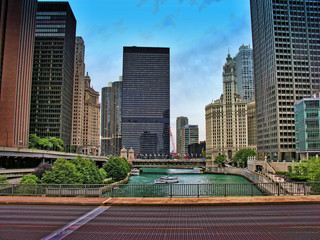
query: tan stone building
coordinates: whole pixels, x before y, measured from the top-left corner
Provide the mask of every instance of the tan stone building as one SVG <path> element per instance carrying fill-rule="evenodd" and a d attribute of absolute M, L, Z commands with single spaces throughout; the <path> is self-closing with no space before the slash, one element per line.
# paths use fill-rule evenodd
<path fill-rule="evenodd" d="M 84 112 L 84 102 L 85 82 L 84 77 L 85 79 L 85 65 L 84 61 L 85 51 L 85 47 L 83 39 L 80 37 L 76 38 L 75 61 L 74 79 L 73 96 L 73 104 L 72 127 L 72 134 L 71 145 L 76 147 L 76 153 L 81 153 L 83 144 L 83 135 L 82 130 L 83 132 Z"/>
<path fill-rule="evenodd" d="M 206 146 L 207 156 L 212 155 L 213 158 L 220 154 L 225 154 L 230 158 L 240 149 L 248 147 L 247 120 L 247 103 L 241 99 L 240 95 L 237 92 L 237 85 L 235 71 L 235 66 L 232 58 L 228 55 L 226 59 L 227 60 L 223 68 L 223 93 L 219 99 L 210 104 L 205 107 L 206 129 Z"/>
<path fill-rule="evenodd" d="M 84 109 L 84 114 L 83 137 L 83 150 L 84 154 L 99 155 L 100 153 L 100 109 L 99 96 L 99 92 L 96 91 L 90 86 L 91 80 L 87 73 L 85 77 L 85 86 Z"/>

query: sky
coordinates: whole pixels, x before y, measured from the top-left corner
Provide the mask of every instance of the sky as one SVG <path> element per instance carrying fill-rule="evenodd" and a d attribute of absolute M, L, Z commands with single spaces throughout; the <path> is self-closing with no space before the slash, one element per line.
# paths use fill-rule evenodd
<path fill-rule="evenodd" d="M 89 74 L 93 88 L 101 93 L 102 88 L 107 86 L 109 82 L 117 81 L 122 74 L 122 66 L 123 46 L 158 47 L 170 47 L 170 123 L 175 142 L 176 120 L 178 116 L 187 116 L 190 124 L 199 126 L 199 140 L 205 140 L 205 106 L 220 97 L 222 93 L 222 69 L 228 53 L 233 57 L 237 54 L 239 48 L 242 44 L 252 46 L 251 34 L 250 7 L 250 0 L 89 0 L 69 0 L 70 5 L 77 20 L 77 36 L 84 38 L 86 51 L 85 56 L 86 70 Z"/>

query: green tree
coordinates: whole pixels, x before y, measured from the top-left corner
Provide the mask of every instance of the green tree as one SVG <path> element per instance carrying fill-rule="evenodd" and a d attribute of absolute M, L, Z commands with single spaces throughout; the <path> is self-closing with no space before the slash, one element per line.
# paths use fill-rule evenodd
<path fill-rule="evenodd" d="M 103 167 L 107 174 L 107 177 L 111 177 L 113 180 L 118 181 L 126 178 L 128 173 L 131 171 L 131 168 L 129 164 L 126 159 L 117 157 L 111 157 L 104 165 Z"/>
<path fill-rule="evenodd" d="M 313 157 L 308 160 L 304 160 L 298 165 L 297 169 L 299 169 L 297 173 L 306 176 L 309 180 L 310 181 L 320 181 L 320 158 Z"/>
<path fill-rule="evenodd" d="M 107 173 L 106 172 L 102 167 L 101 169 L 100 167 L 99 172 L 103 180 L 107 178 Z"/>
<path fill-rule="evenodd" d="M 7 177 L 2 175 L 0 177 L 0 183 L 8 183 Z"/>
<path fill-rule="evenodd" d="M 82 183 L 85 184 L 100 184 L 103 182 L 103 178 L 102 178 L 98 168 L 95 163 L 92 159 L 85 159 L 79 156 L 76 158 L 69 161 L 73 164 L 74 164 L 78 172 L 82 174 Z"/>
<path fill-rule="evenodd" d="M 239 167 L 247 167 L 247 161 L 248 157 L 256 156 L 256 151 L 252 149 L 242 149 L 238 151 L 237 152 L 234 156 L 232 160 L 235 165 Z"/>
<path fill-rule="evenodd" d="M 63 140 L 62 140 L 59 138 L 54 137 L 50 137 L 49 141 L 52 145 L 53 146 L 53 150 L 63 151 L 64 150 L 63 146 L 64 144 Z"/>
<path fill-rule="evenodd" d="M 219 167 L 223 166 L 225 163 L 227 156 L 225 154 L 221 154 L 219 155 L 216 157 L 215 157 L 214 162 L 216 165 L 217 163 Z"/>
<path fill-rule="evenodd" d="M 36 184 L 40 183 L 40 179 L 36 176 L 34 175 L 26 175 L 22 177 L 21 182 L 23 184 Z"/>
<path fill-rule="evenodd" d="M 29 137 L 29 148 L 34 149 L 39 149 L 40 145 L 39 146 L 40 141 L 40 137 L 39 137 L 35 134 L 30 134 Z"/>
<path fill-rule="evenodd" d="M 43 179 L 42 179 L 44 183 L 57 184 L 82 184 L 83 182 L 83 177 L 82 173 L 79 172 L 74 164 L 63 158 L 58 158 L 54 163 L 52 167 L 52 171 L 48 171 L 43 174 Z"/>

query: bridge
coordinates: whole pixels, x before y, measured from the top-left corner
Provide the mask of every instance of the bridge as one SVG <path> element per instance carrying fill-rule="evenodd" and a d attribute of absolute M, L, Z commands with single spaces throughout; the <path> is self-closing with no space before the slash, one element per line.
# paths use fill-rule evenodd
<path fill-rule="evenodd" d="M 132 166 L 135 168 L 179 168 L 186 169 L 201 168 L 205 168 L 206 166 L 206 161 L 201 158 L 197 159 L 134 159 L 132 162 Z"/>
<path fill-rule="evenodd" d="M 72 153 L 60 152 L 56 151 L 38 150 L 34 149 L 16 148 L 4 147 L 0 147 L 0 168 L 34 168 L 38 166 L 42 162 L 52 162 L 59 158 L 64 158 L 70 160 L 80 156 L 87 159 L 91 159 L 95 161 L 97 165 L 101 166 L 107 161 L 107 157 L 101 156 L 88 155 Z"/>

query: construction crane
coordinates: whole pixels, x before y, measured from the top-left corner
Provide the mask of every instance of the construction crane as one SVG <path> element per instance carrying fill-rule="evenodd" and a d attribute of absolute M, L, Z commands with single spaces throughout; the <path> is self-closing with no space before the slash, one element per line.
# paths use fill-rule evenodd
<path fill-rule="evenodd" d="M 174 139 L 172 133 L 170 125 L 169 127 L 169 131 L 171 139 L 171 141 L 173 152 L 174 157 L 176 157 L 176 152 Z"/>

